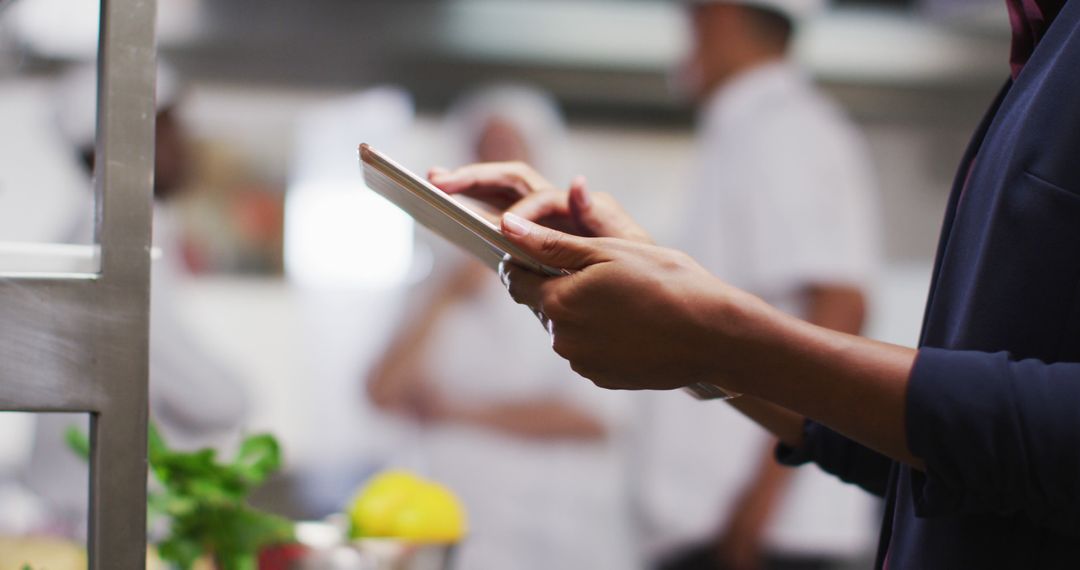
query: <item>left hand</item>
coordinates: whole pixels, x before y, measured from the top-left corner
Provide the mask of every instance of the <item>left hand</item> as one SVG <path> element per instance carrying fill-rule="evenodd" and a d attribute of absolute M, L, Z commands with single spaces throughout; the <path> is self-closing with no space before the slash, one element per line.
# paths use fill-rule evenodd
<path fill-rule="evenodd" d="M 518 162 L 470 164 L 453 171 L 437 168 L 429 172 L 430 181 L 448 194 L 460 194 L 480 201 L 500 214 L 508 212 L 549 227 L 577 235 L 592 237 L 615 237 L 652 244 L 652 238 L 640 225 L 635 222 L 610 194 L 592 192 L 587 189 L 587 180 L 582 176 L 575 177 L 568 190 L 559 190 L 528 165 Z"/>
<path fill-rule="evenodd" d="M 575 272 L 568 276 L 548 278 L 513 265 L 507 270 L 508 288 L 516 301 L 529 306 L 546 320 L 554 350 L 569 361 L 573 370 L 602 387 L 617 389 L 673 389 L 700 382 L 713 382 L 725 388 L 739 389 L 721 384 L 736 368 L 740 355 L 740 343 L 738 325 L 740 313 L 762 302 L 721 282 L 683 253 L 646 244 L 611 238 L 585 238 L 563 234 L 508 213 L 503 219 L 503 234 L 543 263 Z"/>
<path fill-rule="evenodd" d="M 417 382 L 412 386 L 405 403 L 401 410 L 403 414 L 422 424 L 434 424 L 446 421 L 451 413 L 451 408 L 441 391 L 428 382 Z"/>

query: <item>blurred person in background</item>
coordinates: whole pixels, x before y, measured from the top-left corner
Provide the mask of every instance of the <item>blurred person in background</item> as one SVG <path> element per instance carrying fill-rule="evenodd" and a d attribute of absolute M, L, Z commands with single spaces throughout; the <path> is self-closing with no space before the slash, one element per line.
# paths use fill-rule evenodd
<path fill-rule="evenodd" d="M 178 314 L 176 291 L 186 272 L 180 233 L 172 218 L 169 204 L 189 190 L 192 165 L 187 139 L 177 111 L 181 92 L 178 76 L 166 65 L 159 63 L 156 88 L 156 117 L 153 236 L 153 246 L 162 253 L 151 265 L 150 374 L 149 392 L 151 416 L 171 444 L 183 450 L 223 444 L 236 433 L 247 415 L 249 400 L 241 380 L 197 340 Z M 26 483 L 47 502 L 57 517 L 77 536 L 84 531 L 87 503 L 87 466 L 65 446 L 64 432 L 71 426 L 86 426 L 86 422 L 64 414 L 39 414 L 33 449 L 26 473 Z M 71 69 L 57 80 L 54 104 L 57 129 L 86 168 L 87 192 L 92 184 L 96 127 L 96 66 L 88 65 Z M 92 218 L 87 218 L 63 236 L 56 236 L 55 240 L 86 244 L 94 243 Z"/>
<path fill-rule="evenodd" d="M 796 25 L 822 8 L 821 0 L 697 0 L 688 7 L 692 28 L 692 50 L 680 72 L 682 85 L 699 104 L 694 183 L 689 194 L 684 237 L 680 245 L 710 272 L 791 314 L 814 324 L 859 335 L 866 317 L 866 292 L 877 266 L 878 224 L 874 179 L 864 145 L 854 126 L 788 55 Z M 865 492 L 843 484 L 814 467 L 797 472 L 772 458 L 776 441 L 752 421 L 717 404 L 697 402 L 679 393 L 661 393 L 650 399 L 654 424 L 648 433 L 645 500 L 661 548 L 679 540 L 697 540 L 697 545 L 678 547 L 660 557 L 659 568 L 755 570 L 767 568 L 831 568 L 871 551 L 875 535 L 876 502 Z M 706 446 L 682 446 L 671 443 L 691 433 L 717 433 L 715 442 Z"/>
<path fill-rule="evenodd" d="M 435 240 L 431 246 L 436 249 L 434 290 L 402 328 L 370 376 L 367 387 L 372 400 L 380 409 L 416 422 L 419 440 L 416 445 L 426 474 L 448 485 L 460 495 L 469 513 L 470 532 L 459 551 L 458 567 L 471 570 L 639 568 L 636 560 L 624 464 L 628 401 L 624 396 L 608 397 L 577 380 L 562 361 L 542 348 L 544 336 L 529 313 L 506 303 L 502 286 L 490 270 Z M 556 153 L 564 144 L 564 128 L 557 107 L 547 95 L 519 86 L 498 86 L 480 90 L 462 99 L 449 113 L 450 146 L 462 149 L 460 161 L 523 161 L 558 169 Z"/>

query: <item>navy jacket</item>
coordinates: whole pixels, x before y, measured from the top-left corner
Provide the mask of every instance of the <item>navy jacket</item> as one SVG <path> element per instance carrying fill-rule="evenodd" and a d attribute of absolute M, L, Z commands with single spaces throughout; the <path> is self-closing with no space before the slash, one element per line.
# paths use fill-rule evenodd
<path fill-rule="evenodd" d="M 1006 85 L 973 140 L 959 172 L 945 220 L 918 354 L 908 390 L 906 428 L 911 451 L 926 462 L 925 473 L 906 468 L 817 424 L 807 422 L 805 445 L 798 450 L 779 448 L 780 460 L 793 465 L 810 459 L 841 478 L 886 497 L 886 512 L 877 566 L 895 570 L 1080 568 L 1080 0 L 1068 1 L 1015 81 Z"/>

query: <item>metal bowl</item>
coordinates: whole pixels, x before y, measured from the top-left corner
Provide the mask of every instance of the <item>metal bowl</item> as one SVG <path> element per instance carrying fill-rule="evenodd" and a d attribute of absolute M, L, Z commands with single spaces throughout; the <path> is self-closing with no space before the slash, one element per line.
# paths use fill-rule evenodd
<path fill-rule="evenodd" d="M 294 566 L 298 570 L 452 570 L 456 544 L 417 544 L 394 539 L 370 539 L 352 540 L 348 539 L 348 523 L 343 517 L 333 516 L 324 521 L 297 523 L 296 528 L 297 541 L 304 547 L 304 552 Z"/>

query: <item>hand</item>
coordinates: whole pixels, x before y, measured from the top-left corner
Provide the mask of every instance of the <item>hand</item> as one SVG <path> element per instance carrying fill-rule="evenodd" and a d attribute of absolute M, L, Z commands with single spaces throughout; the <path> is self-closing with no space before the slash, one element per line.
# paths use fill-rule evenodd
<path fill-rule="evenodd" d="M 420 381 L 417 377 L 418 371 L 413 366 L 406 370 L 394 370 L 395 367 L 384 362 L 374 369 L 369 380 L 366 384 L 366 391 L 369 399 L 376 408 L 389 413 L 401 413 L 407 406 L 413 385 Z"/>
<path fill-rule="evenodd" d="M 541 276 L 519 267 L 510 267 L 506 275 L 511 296 L 545 317 L 555 351 L 568 360 L 575 371 L 602 387 L 621 389 L 673 389 L 699 382 L 711 382 L 740 392 L 737 386 L 720 384 L 740 361 L 743 316 L 764 303 L 751 296 L 724 284 L 683 253 L 646 244 L 610 238 L 584 238 L 563 234 L 507 213 L 503 219 L 503 233 L 540 262 L 573 271 L 571 275 L 552 278 Z"/>
<path fill-rule="evenodd" d="M 389 373 L 377 370 L 374 377 L 381 380 L 368 383 L 368 392 L 370 399 L 378 409 L 391 414 L 405 417 L 424 423 L 429 423 L 440 420 L 445 414 L 447 407 L 442 394 L 428 379 L 429 375 L 421 366 L 409 362 L 406 368 Z"/>
<path fill-rule="evenodd" d="M 615 237 L 646 243 L 653 241 L 647 232 L 631 218 L 609 194 L 588 192 L 586 179 L 580 175 L 572 181 L 569 191 L 559 190 L 523 162 L 473 164 L 456 170 L 432 169 L 428 177 L 436 186 L 450 194 L 462 194 L 479 200 L 501 212 L 509 212 L 546 226 L 577 235 L 592 237 Z"/>
<path fill-rule="evenodd" d="M 409 393 L 403 413 L 421 424 L 430 425 L 448 421 L 453 414 L 452 409 L 442 392 L 428 382 L 421 382 L 414 385 Z"/>

